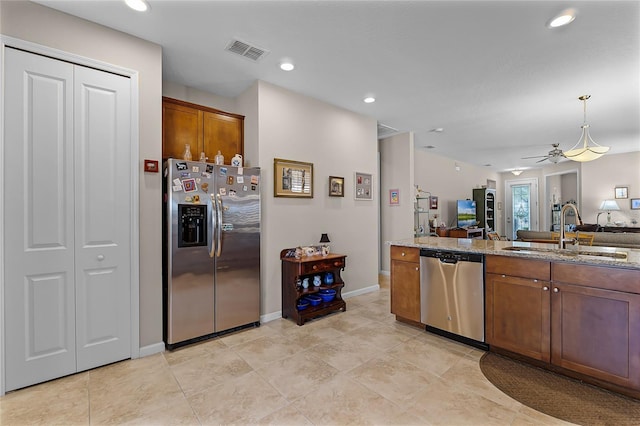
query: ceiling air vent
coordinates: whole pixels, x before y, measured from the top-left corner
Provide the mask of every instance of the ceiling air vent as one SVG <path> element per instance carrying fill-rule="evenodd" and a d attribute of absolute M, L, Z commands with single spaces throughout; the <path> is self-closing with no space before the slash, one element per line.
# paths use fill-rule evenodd
<path fill-rule="evenodd" d="M 378 139 L 383 138 L 399 132 L 399 130 L 381 123 L 377 123 L 377 129 Z"/>
<path fill-rule="evenodd" d="M 226 50 L 244 57 L 253 61 L 257 61 L 268 54 L 269 52 L 266 50 L 251 44 L 236 39 L 233 40 L 227 45 Z"/>

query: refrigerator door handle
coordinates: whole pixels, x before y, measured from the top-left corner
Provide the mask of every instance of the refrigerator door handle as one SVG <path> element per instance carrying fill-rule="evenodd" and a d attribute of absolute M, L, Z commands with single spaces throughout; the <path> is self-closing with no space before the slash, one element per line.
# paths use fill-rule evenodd
<path fill-rule="evenodd" d="M 210 236 L 210 241 L 208 245 L 209 256 L 213 258 L 215 253 L 214 246 L 215 248 L 214 242 L 216 235 L 216 223 L 214 217 L 217 211 L 216 206 L 216 202 L 214 197 L 211 197 L 212 204 L 212 208 L 210 210 L 209 208 L 210 226 L 211 231 Z"/>
<path fill-rule="evenodd" d="M 216 257 L 220 257 L 221 253 L 222 243 L 221 239 L 222 229 L 222 202 L 220 194 L 216 194 L 217 201 L 216 204 L 217 213 L 216 211 L 217 221 L 217 232 Z"/>

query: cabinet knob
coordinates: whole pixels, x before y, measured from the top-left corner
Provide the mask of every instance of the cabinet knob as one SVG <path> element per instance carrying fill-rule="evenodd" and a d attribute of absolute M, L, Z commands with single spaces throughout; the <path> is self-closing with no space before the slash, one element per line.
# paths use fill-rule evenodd
<path fill-rule="evenodd" d="M 502 273 L 501 277 L 504 278 L 507 276 L 503 274 Z"/>
<path fill-rule="evenodd" d="M 559 290 L 557 287 L 553 289 L 554 294 L 555 293 L 558 293 L 559 291 Z"/>
<path fill-rule="evenodd" d="M 105 256 L 101 254 L 97 256 L 97 260 L 100 261 L 104 260 L 105 258 Z"/>
<path fill-rule="evenodd" d="M 317 265 L 313 265 L 312 269 L 314 269 L 314 270 L 318 268 L 318 266 Z"/>
<path fill-rule="evenodd" d="M 549 287 L 548 286 L 544 286 L 542 289 L 544 290 L 542 291 L 548 291 L 549 289 Z"/>
<path fill-rule="evenodd" d="M 536 283 L 539 281 L 536 279 L 534 279 L 533 282 Z"/>
<path fill-rule="evenodd" d="M 402 251 L 401 256 L 405 256 L 405 252 L 403 252 Z"/>
<path fill-rule="evenodd" d="M 416 267 L 415 270 L 418 271 L 419 271 L 419 267 Z"/>
<path fill-rule="evenodd" d="M 340 264 L 340 262 L 336 261 L 335 263 L 334 261 L 334 266 L 339 266 Z"/>

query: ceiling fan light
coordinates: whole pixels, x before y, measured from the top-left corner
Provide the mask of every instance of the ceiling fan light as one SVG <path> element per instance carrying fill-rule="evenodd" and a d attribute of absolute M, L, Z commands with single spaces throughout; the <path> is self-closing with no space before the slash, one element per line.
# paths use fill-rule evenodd
<path fill-rule="evenodd" d="M 549 161 L 555 164 L 557 164 L 559 162 L 560 158 L 559 156 L 552 156 L 548 157 Z"/>
<path fill-rule="evenodd" d="M 511 173 L 516 176 L 519 176 L 523 171 L 524 170 L 514 169 L 516 170 L 512 170 Z"/>

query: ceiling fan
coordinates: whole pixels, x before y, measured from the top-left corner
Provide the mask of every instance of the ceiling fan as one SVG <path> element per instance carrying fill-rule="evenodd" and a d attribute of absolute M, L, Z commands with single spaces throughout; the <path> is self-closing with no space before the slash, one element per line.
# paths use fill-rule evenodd
<path fill-rule="evenodd" d="M 543 158 L 540 160 L 536 163 L 544 162 L 542 161 L 548 160 L 553 163 L 558 163 L 561 158 L 565 157 L 563 152 L 559 147 L 559 143 L 552 144 L 553 150 L 549 151 L 547 155 L 541 156 L 523 157 L 523 159 Z"/>

